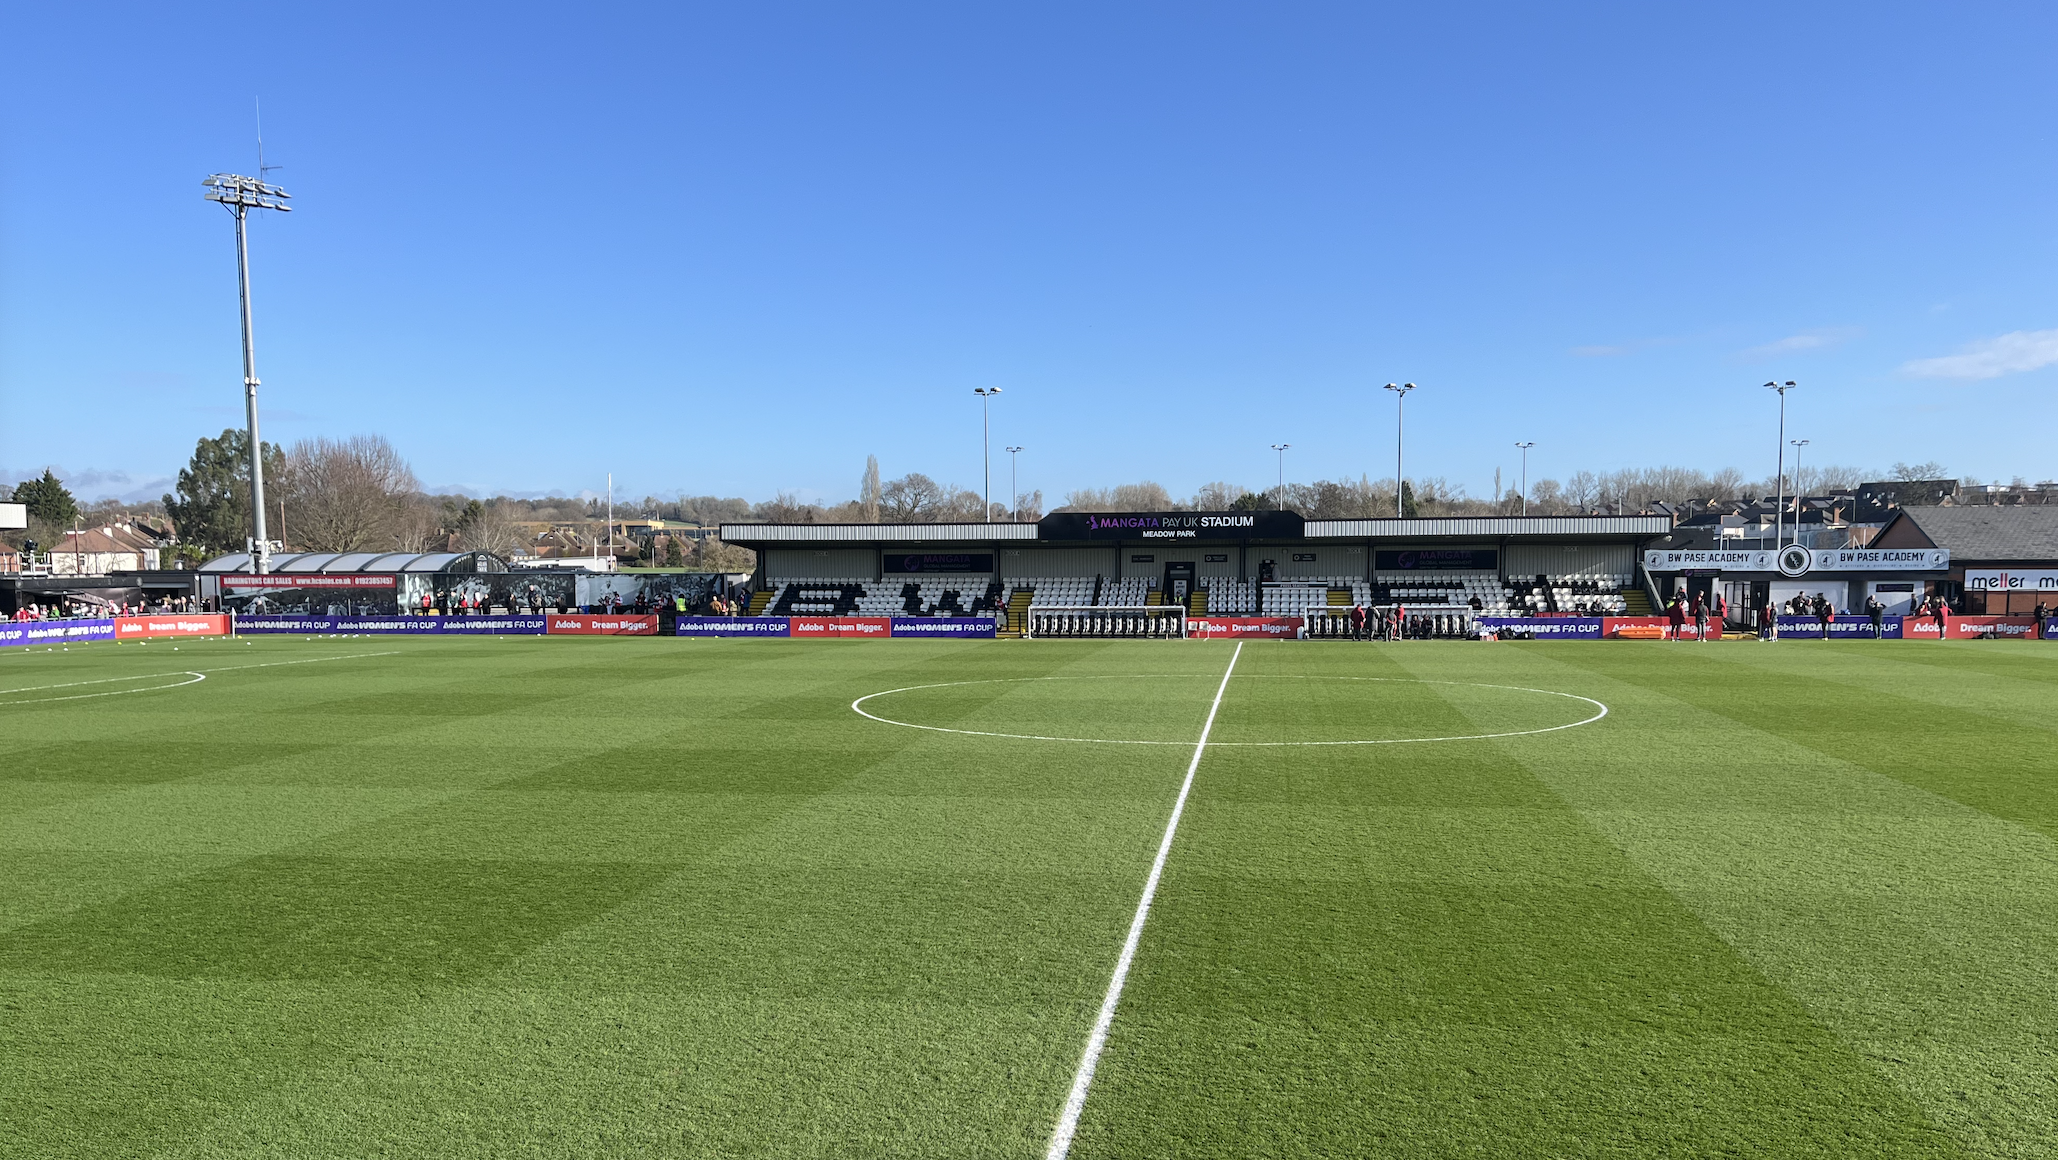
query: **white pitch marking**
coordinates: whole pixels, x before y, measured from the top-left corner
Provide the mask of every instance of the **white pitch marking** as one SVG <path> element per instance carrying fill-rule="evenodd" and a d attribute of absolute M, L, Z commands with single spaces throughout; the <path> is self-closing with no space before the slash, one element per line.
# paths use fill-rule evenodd
<path fill-rule="evenodd" d="M 1440 742 L 1505 738 L 1540 734 L 1584 726 L 1608 716 L 1608 705 L 1591 698 L 1559 691 L 1471 682 L 1431 681 L 1408 678 L 1389 678 L 1292 674 L 1259 674 L 1255 678 L 1348 680 L 1399 683 L 1436 684 L 1521 691 L 1581 701 L 1598 709 L 1592 716 L 1578 721 L 1539 729 L 1481 734 L 1407 738 L 1319 741 L 1215 742 L 1216 747 L 1319 747 Z M 1185 745 L 1179 741 L 1090 738 L 1019 734 L 959 729 L 907 722 L 875 715 L 862 707 L 867 700 L 899 693 L 989 683 L 1025 683 L 1035 681 L 1110 679 L 1143 679 L 1134 675 L 1066 675 L 1030 678 L 1005 678 L 918 685 L 865 695 L 854 700 L 850 707 L 860 715 L 881 723 L 936 732 L 1007 739 L 1119 745 Z"/>
<path fill-rule="evenodd" d="M 1100 1055 L 1104 1049 L 1119 1002 L 1130 969 L 1186 803 L 1222 699 L 1242 648 L 1239 641 L 1220 683 L 1181 786 L 1098 1015 L 1091 1032 L 1060 1119 L 1046 1153 L 1046 1160 L 1064 1160 L 1076 1132 Z"/>
<path fill-rule="evenodd" d="M 53 702 L 131 694 L 175 688 L 198 683 L 207 679 L 199 671 L 183 671 L 130 678 L 118 678 L 114 680 L 142 680 L 174 676 L 183 676 L 191 678 L 164 685 L 155 685 L 132 689 L 115 690 L 41 698 L 30 698 L 8 701 L 0 701 L 0 705 L 12 705 Z M 3 692 L 38 691 L 33 689 L 20 689 Z M 81 682 L 76 684 L 100 683 L 104 682 Z M 50 688 L 71 686 L 58 685 Z"/>
<path fill-rule="evenodd" d="M 222 667 L 199 670 L 188 670 L 115 678 L 109 678 L 0 690 L 0 696 L 26 692 L 78 687 L 98 684 L 148 680 L 162 677 L 189 676 L 194 679 L 159 686 L 42 698 L 33 698 L 11 701 L 0 701 L 0 705 L 41 703 L 136 693 L 181 687 L 204 681 L 206 673 L 322 662 L 326 661 L 398 654 L 399 649 L 383 652 L 371 653 Z"/>

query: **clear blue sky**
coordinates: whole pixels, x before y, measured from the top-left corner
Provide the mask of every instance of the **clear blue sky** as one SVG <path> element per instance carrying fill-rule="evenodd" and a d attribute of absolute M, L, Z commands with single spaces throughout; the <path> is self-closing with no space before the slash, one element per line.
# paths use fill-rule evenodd
<path fill-rule="evenodd" d="M 2057 476 L 2058 332 L 2058 9 L 2047 4 L 1794 6 L 1310 5 L 743 5 L 258 7 L 9 5 L 0 39 L 0 471 L 62 466 L 90 493 L 157 494 L 200 437 L 241 421 L 231 226 L 198 184 L 211 171 L 253 169 L 252 99 L 262 97 L 267 151 L 298 210 L 253 228 L 257 338 L 268 438 L 384 433 L 430 485 L 520 493 L 593 491 L 612 470 L 623 493 L 852 496 L 868 452 L 889 477 L 912 470 L 979 486 L 979 386 L 998 386 L 993 445 L 1023 444 L 1022 486 L 1047 492 L 1155 478 L 1180 495 L 1213 478 L 1268 486 L 1283 441 L 1291 478 L 1392 474 L 1393 408 L 1380 383 L 1409 379 L 1409 474 L 1441 475 L 1481 495 L 1532 439 L 1531 475 L 1663 463 L 1772 472 L 1772 378 L 1800 380 L 1788 424 L 1815 462 L 1935 461 L 1986 478 Z"/>

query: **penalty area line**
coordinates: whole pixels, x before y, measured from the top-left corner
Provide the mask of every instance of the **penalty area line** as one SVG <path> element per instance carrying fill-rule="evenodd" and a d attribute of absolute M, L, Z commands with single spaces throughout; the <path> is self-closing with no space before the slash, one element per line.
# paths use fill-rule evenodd
<path fill-rule="evenodd" d="M 1113 972 L 1109 986 L 1089 1036 L 1070 1091 L 1046 1153 L 1046 1160 L 1064 1160 L 1073 1140 L 1132 965 L 1146 921 L 1215 720 L 1242 647 L 1239 641 L 1221 680 L 1202 729 Z"/>

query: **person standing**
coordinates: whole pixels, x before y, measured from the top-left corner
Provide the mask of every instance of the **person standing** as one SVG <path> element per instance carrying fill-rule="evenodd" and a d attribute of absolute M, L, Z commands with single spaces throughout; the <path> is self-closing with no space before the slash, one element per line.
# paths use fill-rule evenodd
<path fill-rule="evenodd" d="M 1668 642 L 1676 642 L 1681 635 L 1687 614 L 1683 598 L 1676 593 L 1665 610 L 1668 622 L 1667 637 Z"/>
<path fill-rule="evenodd" d="M 1691 613 L 1695 625 L 1697 641 L 1705 642 L 1707 633 L 1708 621 L 1708 608 L 1703 596 L 1697 593 L 1693 599 Z"/>
<path fill-rule="evenodd" d="M 1941 595 L 1932 596 L 1932 614 L 1937 630 L 1937 636 L 1940 641 L 1947 639 L 1948 619 L 1948 607 L 1945 600 Z"/>
<path fill-rule="evenodd" d="M 1349 618 L 1352 630 L 1352 638 L 1355 642 L 1364 640 L 1367 619 L 1365 610 L 1362 604 L 1354 604 L 1349 613 Z"/>
<path fill-rule="evenodd" d="M 1875 640 L 1883 639 L 1883 629 L 1884 605 L 1874 594 L 1869 596 L 1864 607 L 1872 626 Z"/>
<path fill-rule="evenodd" d="M 2035 639 L 2048 639 L 2046 635 L 2046 624 L 2051 615 L 2049 607 L 2045 602 L 2040 600 L 2033 609 L 2033 617 L 2035 621 Z"/>
<path fill-rule="evenodd" d="M 1823 594 L 1818 594 L 1816 614 L 1821 627 L 1822 640 L 1829 641 L 1831 634 L 1831 626 L 1835 613 L 1834 604 Z"/>

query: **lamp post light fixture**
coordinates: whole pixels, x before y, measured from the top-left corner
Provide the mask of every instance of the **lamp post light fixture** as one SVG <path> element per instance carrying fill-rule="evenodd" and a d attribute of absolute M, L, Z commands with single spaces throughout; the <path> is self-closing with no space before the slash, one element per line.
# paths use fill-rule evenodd
<path fill-rule="evenodd" d="M 1784 426 L 1785 392 L 1798 387 L 1795 381 L 1780 382 L 1767 382 L 1764 387 L 1776 391 L 1780 398 L 1779 407 L 1778 462 L 1777 471 L 1779 495 L 1776 508 L 1775 551 L 1783 547 L 1785 498 L 1784 449 L 1786 445 Z"/>
<path fill-rule="evenodd" d="M 1528 449 L 1534 446 L 1533 441 L 1515 443 L 1521 453 L 1521 515 L 1526 517 L 1527 492 L 1526 458 Z"/>
<path fill-rule="evenodd" d="M 1284 451 L 1290 448 L 1290 444 L 1283 443 L 1270 445 L 1278 455 L 1278 489 L 1276 495 L 1275 506 L 1276 510 L 1283 510 L 1284 490 L 1284 478 L 1283 463 Z"/>
<path fill-rule="evenodd" d="M 1019 446 L 1009 446 L 1004 449 L 1010 454 L 1010 513 L 1012 522 L 1019 522 L 1019 500 L 1020 496 L 1017 483 L 1017 454 L 1026 448 Z"/>
<path fill-rule="evenodd" d="M 990 399 L 1003 391 L 997 387 L 989 388 L 974 388 L 974 393 L 982 399 L 982 451 L 985 481 L 984 488 L 984 521 L 990 523 L 992 519 L 990 495 L 991 476 L 990 465 Z"/>
<path fill-rule="evenodd" d="M 1404 404 L 1405 394 L 1417 388 L 1415 383 L 1398 384 L 1387 383 L 1384 389 L 1396 392 L 1397 414 L 1396 459 L 1396 518 L 1406 518 L 1403 500 L 1404 489 L 1403 460 Z"/>
<path fill-rule="evenodd" d="M 205 199 L 224 205 L 234 217 L 238 273 L 253 532 L 251 547 L 253 573 L 268 574 L 270 565 L 270 547 L 266 529 L 261 450 L 256 392 L 260 383 L 255 371 L 247 251 L 246 220 L 249 209 L 266 209 L 290 213 L 289 196 L 283 189 L 260 180 L 232 174 L 213 174 L 204 181 Z"/>

